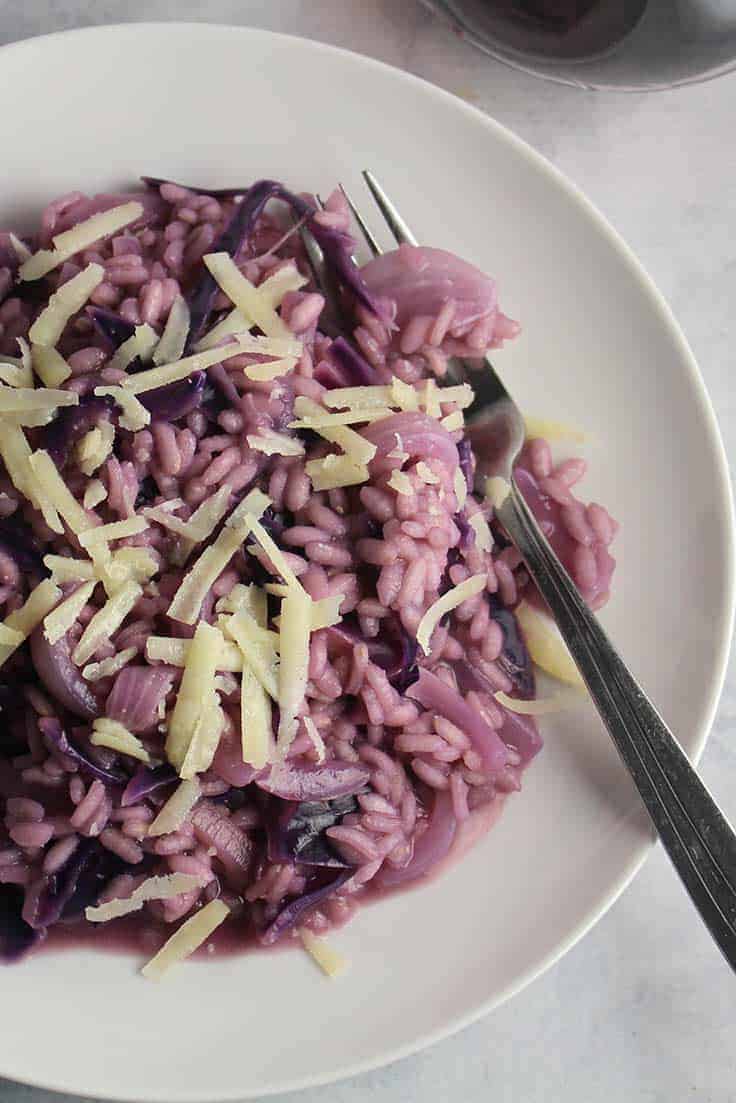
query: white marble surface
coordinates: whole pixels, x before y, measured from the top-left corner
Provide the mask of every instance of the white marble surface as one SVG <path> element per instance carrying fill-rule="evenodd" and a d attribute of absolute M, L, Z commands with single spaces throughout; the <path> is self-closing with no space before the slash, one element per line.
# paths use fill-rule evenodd
<path fill-rule="evenodd" d="M 249 24 L 309 36 L 368 54 L 413 72 L 473 102 L 519 133 L 578 183 L 628 240 L 669 300 L 696 352 L 718 415 L 729 456 L 736 457 L 736 390 L 733 386 L 732 314 L 736 291 L 736 190 L 736 146 L 733 141 L 736 74 L 706 85 L 652 96 L 593 94 L 550 85 L 499 66 L 462 43 L 411 0 L 88 0 L 0 0 L 0 42 L 96 23 L 178 18 Z M 603 1098 L 630 1103 L 726 1103 L 736 1097 L 734 981 L 692 910 L 660 849 L 655 851 L 630 889 L 593 931 L 550 972 L 485 1020 L 422 1054 L 372 1074 L 300 1095 L 298 1103 L 359 1103 L 373 1095 L 388 1103 L 412 1100 L 511 1103 L 582 1103 Z M 736 667 L 732 666 L 703 764 L 703 775 L 732 819 L 736 819 Z M 48 1094 L 0 1081 L 0 1103 L 34 1103 Z M 681 600 L 697 600 L 696 590 Z"/>

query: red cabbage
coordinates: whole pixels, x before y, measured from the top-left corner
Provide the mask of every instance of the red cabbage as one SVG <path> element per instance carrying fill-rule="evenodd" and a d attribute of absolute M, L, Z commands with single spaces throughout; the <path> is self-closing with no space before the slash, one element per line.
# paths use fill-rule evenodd
<path fill-rule="evenodd" d="M 134 734 L 150 733 L 160 722 L 159 707 L 171 690 L 177 672 L 173 668 L 162 665 L 156 667 L 127 665 L 117 675 L 106 704 L 106 716 L 119 722 Z"/>
<path fill-rule="evenodd" d="M 61 705 L 76 716 L 90 721 L 99 715 L 98 703 L 88 684 L 83 678 L 79 669 L 73 662 L 71 658 L 68 633 L 54 644 L 50 644 L 46 638 L 41 623 L 30 636 L 31 655 L 36 673 L 47 690 Z"/>
<path fill-rule="evenodd" d="M 20 886 L 9 884 L 0 884 L 0 962 L 7 964 L 20 960 L 37 944 L 45 938 L 47 931 L 34 929 L 24 920 L 22 914 L 24 898 L 24 889 Z"/>
<path fill-rule="evenodd" d="M 473 453 L 471 441 L 464 437 L 457 445 L 460 468 L 464 476 L 468 493 L 472 495 L 474 487 L 475 461 Z"/>
<path fill-rule="evenodd" d="M 127 340 L 135 334 L 135 325 L 113 311 L 100 307 L 88 307 L 86 312 L 94 324 L 97 331 L 107 345 L 109 351 L 115 351 Z"/>
<path fill-rule="evenodd" d="M 81 917 L 86 907 L 96 904 L 102 889 L 113 878 L 128 868 L 124 861 L 101 846 L 97 839 L 82 839 L 65 864 L 55 873 L 28 887 L 23 909 L 24 920 L 34 929 L 48 928 L 61 920 L 70 921 Z"/>
<path fill-rule="evenodd" d="M 18 512 L 0 519 L 0 547 L 13 561 L 22 573 L 27 575 L 34 574 L 45 577 L 49 573 L 43 562 L 42 556 L 37 547 L 36 540 L 32 530 Z"/>
<path fill-rule="evenodd" d="M 119 769 L 102 767 L 69 740 L 59 720 L 51 717 L 43 717 L 38 719 L 38 727 L 48 744 L 52 746 L 59 752 L 73 759 L 79 765 L 80 769 L 106 783 L 115 784 L 125 784 L 128 779 L 126 773 Z"/>
<path fill-rule="evenodd" d="M 511 680 L 520 697 L 524 699 L 532 699 L 535 694 L 535 679 L 531 659 L 525 642 L 514 613 L 503 605 L 495 594 L 487 594 L 491 618 L 501 627 L 504 642 L 502 651 L 497 661 L 503 670 Z"/>
<path fill-rule="evenodd" d="M 327 829 L 340 824 L 344 816 L 359 811 L 358 803 L 353 795 L 328 801 L 310 802 L 285 802 L 276 798 L 268 801 L 266 816 L 269 860 L 275 862 L 296 862 L 303 865 L 342 868 L 349 865 L 337 852 L 326 835 Z"/>
<path fill-rule="evenodd" d="M 206 385 L 206 372 L 195 372 L 186 379 L 179 381 L 142 393 L 139 399 L 144 407 L 148 410 L 154 420 L 175 421 L 198 409 L 202 402 Z"/>
<path fill-rule="evenodd" d="M 330 344 L 327 354 L 336 363 L 342 374 L 348 381 L 346 385 L 374 385 L 380 382 L 376 371 L 365 359 L 344 337 L 340 336 Z"/>
<path fill-rule="evenodd" d="M 346 882 L 353 874 L 353 870 L 349 869 L 339 873 L 325 884 L 320 878 L 316 879 L 318 887 L 312 888 L 308 892 L 285 905 L 273 921 L 260 936 L 260 940 L 263 945 L 270 945 L 277 941 L 283 934 L 292 929 L 302 921 L 304 917 Z"/>
<path fill-rule="evenodd" d="M 458 691 L 427 670 L 420 668 L 418 680 L 407 690 L 406 695 L 420 703 L 424 708 L 444 716 L 462 730 L 469 738 L 482 760 L 482 771 L 491 779 L 498 775 L 505 767 L 507 759 L 507 750 L 498 732 L 491 728 L 479 713 L 468 705 Z"/>
<path fill-rule="evenodd" d="M 412 857 L 407 865 L 399 869 L 383 865 L 374 879 L 380 887 L 392 887 L 418 878 L 426 874 L 440 862 L 448 853 L 455 837 L 457 827 L 457 823 L 453 810 L 452 798 L 447 790 L 437 790 L 427 826 L 424 832 L 415 843 Z"/>
<path fill-rule="evenodd" d="M 173 767 L 165 763 L 155 767 L 149 767 L 141 764 L 130 779 L 122 794 L 120 802 L 122 808 L 135 804 L 163 788 L 169 786 L 178 781 L 178 776 Z"/>
<path fill-rule="evenodd" d="M 285 800 L 300 802 L 325 800 L 352 795 L 364 790 L 370 779 L 370 769 L 364 765 L 333 760 L 320 765 L 298 766 L 290 762 L 271 767 L 267 773 L 255 779 L 255 784 L 263 790 Z"/>
<path fill-rule="evenodd" d="M 99 424 L 110 420 L 115 409 L 114 399 L 109 396 L 85 395 L 81 397 L 78 405 L 60 409 L 53 421 L 40 430 L 41 447 L 48 452 L 59 470 L 63 470 L 74 447 L 88 431 Z"/>

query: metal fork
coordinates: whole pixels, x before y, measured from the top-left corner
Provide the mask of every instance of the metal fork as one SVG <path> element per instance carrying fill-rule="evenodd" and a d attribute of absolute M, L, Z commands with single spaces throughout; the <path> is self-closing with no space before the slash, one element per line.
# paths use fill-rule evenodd
<path fill-rule="evenodd" d="M 487 357 L 484 371 L 473 373 L 474 401 L 465 414 L 477 440 L 479 427 L 494 444 L 492 473 L 504 479 L 509 491 L 496 508 L 496 515 L 523 558 L 531 576 L 545 600 L 565 642 L 576 663 L 596 707 L 638 789 L 649 814 L 678 873 L 712 935 L 731 967 L 736 971 L 736 835 L 652 703 L 635 680 L 548 543 L 519 490 L 514 477 L 514 466 L 525 439 L 524 419 Z M 418 244 L 414 235 L 372 173 L 365 170 L 363 177 L 396 243 Z M 382 252 L 355 203 L 344 193 L 372 254 Z"/>

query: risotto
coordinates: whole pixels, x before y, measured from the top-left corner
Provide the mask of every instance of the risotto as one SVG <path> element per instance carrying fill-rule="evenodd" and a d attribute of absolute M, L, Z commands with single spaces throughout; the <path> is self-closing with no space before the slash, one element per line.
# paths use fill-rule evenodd
<path fill-rule="evenodd" d="M 520 327 L 500 310 L 494 280 L 442 249 L 404 247 L 357 267 L 347 205 L 337 190 L 320 211 L 310 198 L 266 179 L 247 188 L 205 191 L 147 178 L 138 192 L 90 197 L 76 191 L 49 204 L 34 236 L 0 234 L 0 889 L 0 960 L 11 961 L 71 936 L 105 947 L 123 930 L 152 958 L 143 972 L 152 978 L 214 937 L 233 946 L 303 943 L 329 973 L 338 961 L 320 935 L 345 922 L 368 895 L 419 883 L 457 851 L 473 825 L 489 823 L 542 745 L 535 721 L 534 659 L 570 680 L 569 661 L 549 662 L 551 634 L 532 584 L 483 492 L 463 414 L 473 401 L 472 381 L 446 383 L 449 358 L 478 359 L 517 336 Z M 531 428 L 516 474 L 520 487 L 586 599 L 596 609 L 608 598 L 614 563 L 608 550 L 617 527 L 603 506 L 579 502 L 572 490 L 586 469 L 580 459 L 553 460 L 550 444 Z M 298 229 L 309 226 L 340 291 L 339 312 L 314 288 Z"/>

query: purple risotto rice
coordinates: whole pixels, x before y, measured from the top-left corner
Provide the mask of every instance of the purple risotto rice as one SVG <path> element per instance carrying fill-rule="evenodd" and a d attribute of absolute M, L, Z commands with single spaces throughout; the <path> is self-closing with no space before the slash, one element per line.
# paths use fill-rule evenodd
<path fill-rule="evenodd" d="M 334 192 L 323 211 L 273 181 L 212 193 L 148 179 L 142 191 L 116 195 L 68 194 L 47 206 L 35 236 L 0 234 L 0 960 L 16 960 L 45 941 L 72 935 L 105 945 L 123 928 L 148 952 L 167 946 L 144 970 L 152 977 L 217 932 L 235 946 L 302 939 L 315 953 L 315 936 L 339 925 L 372 893 L 418 883 L 491 820 L 541 746 L 534 716 L 534 660 L 544 661 L 526 625 L 545 631 L 541 602 L 482 489 L 482 434 L 466 435 L 463 412 L 472 400 L 472 383 L 447 383 L 448 358 L 477 359 L 516 336 L 520 328 L 499 309 L 494 281 L 443 250 L 403 247 L 357 268 L 345 199 Z M 578 501 L 572 489 L 586 469 L 581 459 L 553 460 L 549 443 L 531 430 L 516 473 L 521 489 L 588 602 L 597 609 L 607 598 L 614 564 L 607 550 L 617 527 L 603 507 Z M 308 224 L 342 293 L 338 321 L 314 287 L 297 228 Z"/>

